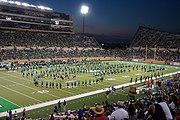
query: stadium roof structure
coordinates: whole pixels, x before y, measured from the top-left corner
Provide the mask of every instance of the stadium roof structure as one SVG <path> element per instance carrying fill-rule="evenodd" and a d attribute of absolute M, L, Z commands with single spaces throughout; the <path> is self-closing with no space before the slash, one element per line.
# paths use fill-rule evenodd
<path fill-rule="evenodd" d="M 8 0 L 0 0 L 0 3 L 8 4 L 12 5 L 16 5 L 20 6 L 33 8 L 37 9 L 46 10 L 52 11 L 54 9 L 47 7 L 39 5 L 41 6 L 37 6 L 23 2 L 16 1 Z"/>

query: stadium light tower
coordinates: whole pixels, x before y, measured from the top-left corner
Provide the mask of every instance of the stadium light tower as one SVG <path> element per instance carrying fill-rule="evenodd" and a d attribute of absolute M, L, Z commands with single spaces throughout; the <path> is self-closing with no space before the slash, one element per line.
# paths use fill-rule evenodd
<path fill-rule="evenodd" d="M 81 13 L 83 16 L 83 35 L 84 33 L 84 29 L 85 21 L 85 17 L 89 10 L 89 7 L 87 6 L 83 6 L 85 5 L 81 6 Z"/>

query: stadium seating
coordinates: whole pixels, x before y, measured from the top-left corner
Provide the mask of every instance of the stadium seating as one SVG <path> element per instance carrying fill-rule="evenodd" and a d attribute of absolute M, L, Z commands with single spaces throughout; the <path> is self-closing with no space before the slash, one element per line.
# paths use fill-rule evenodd
<path fill-rule="evenodd" d="M 150 48 L 152 48 L 156 46 L 160 47 L 161 48 L 178 48 L 180 45 L 180 35 L 175 33 L 173 33 L 162 31 L 159 30 L 146 27 L 140 26 L 137 31 L 134 37 L 134 39 L 131 45 L 131 47 L 137 47 L 141 46 L 142 47 L 146 47 L 146 45 Z"/>
<path fill-rule="evenodd" d="M 56 58 L 65 58 L 84 57 L 119 57 L 124 60 L 127 59 L 131 59 L 135 57 L 137 59 L 145 59 L 146 57 L 146 50 L 144 49 L 133 49 L 133 48 L 128 50 L 118 49 L 96 49 L 92 48 L 86 49 L 82 48 L 82 49 L 75 47 L 77 48 L 71 48 L 67 49 L 52 47 L 53 48 L 40 47 L 32 48 L 18 47 L 20 48 L 13 47 L 15 48 L 7 49 L 9 48 L 4 48 L 0 49 L 1 57 L 0 55 L 0 60 L 11 60 L 30 59 L 37 59 Z M 167 64 L 172 61 L 173 62 L 178 62 L 180 59 L 180 55 L 179 51 L 173 51 L 166 49 L 161 50 L 157 49 L 156 54 L 156 60 L 162 61 L 166 61 Z M 147 52 L 147 58 L 150 59 L 154 59 L 154 51 L 150 49 L 148 49 Z"/>
<path fill-rule="evenodd" d="M 93 37 L 82 36 L 76 35 L 64 35 L 57 33 L 51 33 L 43 32 L 45 33 L 39 32 L 21 31 L 0 30 L 0 45 L 1 47 L 6 46 L 17 46 L 34 47 L 55 47 L 53 46 L 60 47 L 91 47 L 100 48 L 99 44 L 97 43 Z"/>
<path fill-rule="evenodd" d="M 0 47 L 1 45 L 0 54 L 1 52 L 0 60 L 15 59 L 17 60 L 22 59 L 35 59 L 58 58 L 62 58 L 85 57 L 119 57 L 124 60 L 126 59 L 131 60 L 132 58 L 145 59 L 146 57 L 146 45 L 148 46 L 147 51 L 147 59 L 154 59 L 154 54 L 156 60 L 165 61 L 168 65 L 171 61 L 176 62 L 180 61 L 180 53 L 178 47 L 180 46 L 179 37 L 177 34 L 165 32 L 153 29 L 140 26 L 135 36 L 130 49 L 125 50 L 120 48 L 116 49 L 102 49 L 95 39 L 95 38 L 91 37 L 76 35 L 67 35 L 55 33 L 38 32 L 5 30 L 0 30 Z M 175 51 L 167 47 L 176 47 Z M 151 49 L 156 46 L 156 55 L 153 48 Z M 139 47 L 135 49 L 134 47 Z"/>
<path fill-rule="evenodd" d="M 70 49 L 66 50 L 61 48 L 62 49 L 49 49 L 45 48 L 41 49 L 29 49 L 25 48 L 23 49 L 1 49 L 0 52 L 1 53 L 0 60 L 8 60 L 8 59 L 12 60 L 29 59 L 38 59 L 55 58 L 65 58 L 82 57 L 118 57 L 123 57 L 125 51 L 119 50 L 120 49 L 114 50 L 110 50 L 92 49 L 92 48 L 88 50 L 82 49 L 81 50 L 77 48 L 75 49 Z"/>

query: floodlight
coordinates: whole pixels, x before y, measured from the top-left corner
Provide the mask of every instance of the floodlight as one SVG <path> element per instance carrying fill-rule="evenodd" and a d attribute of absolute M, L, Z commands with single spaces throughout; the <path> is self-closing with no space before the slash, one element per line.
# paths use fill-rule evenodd
<path fill-rule="evenodd" d="M 29 7 L 33 7 L 36 8 L 36 6 L 34 5 L 29 5 Z"/>
<path fill-rule="evenodd" d="M 59 21 L 57 20 L 55 20 L 55 24 L 58 25 L 59 25 Z"/>
<path fill-rule="evenodd" d="M 81 6 L 81 12 L 83 15 L 83 35 L 84 33 L 85 28 L 84 30 L 85 23 L 85 17 L 88 12 L 89 8 L 88 6 L 83 6 L 85 5 Z"/>
<path fill-rule="evenodd" d="M 44 6 L 36 6 L 41 9 L 45 9 Z"/>
<path fill-rule="evenodd" d="M 53 9 L 48 7 L 42 6 L 36 6 L 40 9 L 45 10 L 53 10 Z"/>
<path fill-rule="evenodd" d="M 8 0 L 0 0 L 0 2 L 5 2 L 11 4 L 21 5 L 27 7 L 31 7 L 38 8 L 44 10 L 51 10 L 52 11 L 54 9 L 47 7 L 41 6 L 37 6 L 29 4 L 24 2 L 22 3 L 18 1 Z"/>
<path fill-rule="evenodd" d="M 29 4 L 28 3 L 24 3 L 23 1 L 22 5 L 25 6 L 29 6 Z"/>
<path fill-rule="evenodd" d="M 2 2 L 9 2 L 6 0 L 0 0 Z"/>
<path fill-rule="evenodd" d="M 21 3 L 17 1 L 15 1 L 15 4 L 20 5 L 21 5 Z"/>
<path fill-rule="evenodd" d="M 12 1 L 7 1 L 11 4 L 14 4 L 16 2 Z"/>
<path fill-rule="evenodd" d="M 89 9 L 89 7 L 88 6 L 84 6 L 84 4 L 81 8 L 81 13 L 83 14 L 87 14 Z"/>
<path fill-rule="evenodd" d="M 6 17 L 7 22 L 8 21 L 11 21 L 11 17 Z"/>

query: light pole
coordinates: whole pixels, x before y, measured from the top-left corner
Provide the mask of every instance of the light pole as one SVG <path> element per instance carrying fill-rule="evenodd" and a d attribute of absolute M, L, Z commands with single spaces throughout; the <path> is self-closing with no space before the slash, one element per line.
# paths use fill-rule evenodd
<path fill-rule="evenodd" d="M 83 14 L 83 36 L 84 34 L 84 30 L 85 20 L 85 16 L 88 12 L 89 11 L 89 7 L 87 6 L 83 6 L 85 5 L 81 6 L 81 14 Z"/>

